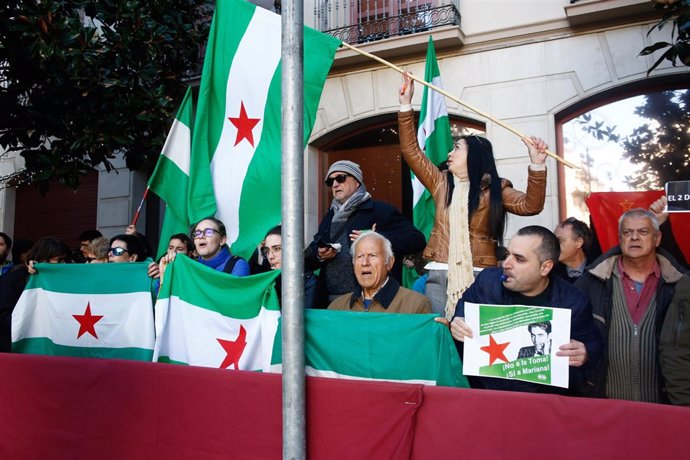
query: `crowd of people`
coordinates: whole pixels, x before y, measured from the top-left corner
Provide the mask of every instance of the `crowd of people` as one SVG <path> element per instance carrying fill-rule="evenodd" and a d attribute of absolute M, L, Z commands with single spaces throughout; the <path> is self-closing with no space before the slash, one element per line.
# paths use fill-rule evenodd
<path fill-rule="evenodd" d="M 530 159 L 526 192 L 514 189 L 511 182 L 498 176 L 491 143 L 483 136 L 458 137 L 448 155 L 447 168 L 432 164 L 418 147 L 411 104 L 414 84 L 406 74 L 400 92 L 399 134 L 403 158 L 433 197 L 437 209 L 429 240 L 391 205 L 373 199 L 368 191 L 360 165 L 343 159 L 330 165 L 324 182 L 334 196 L 313 240 L 304 250 L 304 277 L 305 307 L 364 312 L 401 313 L 438 313 L 437 321 L 448 326 L 461 354 L 464 343 L 475 335 L 465 319 L 465 303 L 539 306 L 566 309 L 571 313 L 570 341 L 552 349 L 550 321 L 527 326 L 534 346 L 520 348 L 520 357 L 552 354 L 567 358 L 570 370 L 568 389 L 511 379 L 471 377 L 472 387 L 500 390 L 555 393 L 673 404 L 690 406 L 690 332 L 685 311 L 690 305 L 690 280 L 681 251 L 667 252 L 661 242 L 673 243 L 672 238 L 662 237 L 667 220 L 664 197 L 647 208 L 625 211 L 618 223 L 619 245 L 604 254 L 596 254 L 597 239 L 586 223 L 570 217 L 559 223 L 553 231 L 534 224 L 519 229 L 504 248 L 502 240 L 507 213 L 525 216 L 538 215 L 543 209 L 546 191 L 546 143 L 534 136 L 525 141 Z M 210 216 L 192 226 L 189 234 L 179 233 L 170 238 L 166 255 L 154 263 L 149 243 L 134 227 L 107 240 L 97 230 L 83 232 L 76 256 L 62 240 L 49 237 L 13 245 L 9 236 L 0 232 L 0 351 L 10 351 L 11 312 L 37 262 L 58 263 L 69 261 L 92 263 L 149 262 L 148 274 L 157 284 L 175 257 L 191 257 L 209 268 L 239 277 L 282 268 L 282 234 L 280 225 L 268 231 L 249 261 L 232 253 L 224 223 Z M 422 253 L 425 285 L 414 290 L 402 286 L 402 259 Z M 281 292 L 280 276 L 275 287 Z M 11 248 L 13 264 L 7 261 Z"/>

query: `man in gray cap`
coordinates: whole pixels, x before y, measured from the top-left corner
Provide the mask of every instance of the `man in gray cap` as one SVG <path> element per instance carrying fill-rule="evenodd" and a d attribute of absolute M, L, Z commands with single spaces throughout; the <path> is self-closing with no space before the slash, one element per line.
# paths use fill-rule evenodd
<path fill-rule="evenodd" d="M 365 186 L 362 172 L 358 164 L 347 160 L 341 160 L 332 164 L 327 173 L 325 183 L 332 191 L 333 199 L 330 209 L 323 219 L 307 254 L 307 264 L 311 269 L 321 268 L 321 279 L 325 285 L 329 302 L 341 295 L 353 291 L 356 285 L 352 260 L 349 255 L 351 243 L 363 232 L 373 230 L 383 235 L 391 242 L 396 261 L 390 273 L 400 282 L 402 273 L 401 262 L 403 255 L 420 252 L 425 246 L 425 238 L 408 219 L 404 218 L 397 209 L 385 203 L 372 199 Z"/>

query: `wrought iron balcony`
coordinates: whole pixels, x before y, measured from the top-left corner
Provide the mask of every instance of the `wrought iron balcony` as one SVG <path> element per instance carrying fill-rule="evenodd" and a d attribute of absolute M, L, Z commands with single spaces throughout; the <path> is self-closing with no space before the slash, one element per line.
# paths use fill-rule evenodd
<path fill-rule="evenodd" d="M 372 42 L 396 36 L 407 35 L 430 30 L 442 26 L 454 25 L 459 26 L 461 19 L 458 8 L 459 0 L 339 0 L 333 2 L 327 0 L 320 0 L 315 6 L 314 15 L 318 29 L 343 41 L 351 44 Z"/>

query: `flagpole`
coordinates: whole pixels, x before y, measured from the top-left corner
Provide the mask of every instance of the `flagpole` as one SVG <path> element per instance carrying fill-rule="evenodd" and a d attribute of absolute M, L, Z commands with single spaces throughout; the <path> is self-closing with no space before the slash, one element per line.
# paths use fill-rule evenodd
<path fill-rule="evenodd" d="M 137 222 L 140 215 L 141 210 L 149 192 L 150 188 L 151 187 L 147 186 L 141 200 L 131 224 L 131 226 L 135 226 Z"/>
<path fill-rule="evenodd" d="M 476 108 L 444 90 L 412 74 L 408 74 L 411 79 L 439 93 L 475 113 L 487 119 L 511 132 L 525 141 L 531 143 L 530 138 L 506 123 L 481 110 Z M 402 74 L 406 73 L 406 70 L 391 63 L 379 57 L 365 51 L 359 49 L 345 42 L 341 42 L 342 46 L 370 58 L 391 68 Z M 582 169 L 547 149 L 545 153 L 564 165 L 574 169 Z"/>
<path fill-rule="evenodd" d="M 281 62 L 282 118 L 281 128 L 282 152 L 281 196 L 282 214 L 282 368 L 283 459 L 306 459 L 305 357 L 304 352 L 304 284 L 303 280 L 304 262 L 303 254 L 304 232 L 304 217 L 303 112 L 304 97 L 303 92 L 303 0 L 284 1 L 281 19 L 282 37 Z"/>

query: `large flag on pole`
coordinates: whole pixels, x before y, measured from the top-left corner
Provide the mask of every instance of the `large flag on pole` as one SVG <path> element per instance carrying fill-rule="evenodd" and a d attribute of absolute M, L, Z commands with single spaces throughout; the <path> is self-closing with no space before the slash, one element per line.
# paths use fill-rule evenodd
<path fill-rule="evenodd" d="M 424 86 L 417 137 L 420 147 L 433 164 L 438 165 L 444 161 L 453 146 L 450 128 L 450 124 L 444 96 Z M 413 202 L 413 223 L 428 239 L 434 222 L 435 205 L 431 194 L 411 172 L 412 178 Z M 441 88 L 443 87 L 432 37 L 429 38 L 426 61 L 425 80 Z M 406 268 L 405 285 L 410 286 L 416 277 L 416 273 Z"/>
<path fill-rule="evenodd" d="M 170 236 L 176 233 L 188 233 L 190 224 L 188 214 L 188 202 L 192 131 L 193 123 L 193 102 L 192 89 L 188 88 L 169 133 L 155 169 L 149 181 L 149 188 L 166 202 L 166 210 L 159 243 L 158 257 L 162 256 L 167 247 Z M 210 178 L 206 175 L 207 180 L 206 187 L 211 187 Z"/>
<path fill-rule="evenodd" d="M 172 264 L 167 267 L 155 307 L 156 337 L 153 361 L 221 368 L 245 370 L 268 370 L 280 312 L 279 305 L 274 283 L 280 271 L 272 271 L 248 277 L 237 277 L 211 269 L 185 256 L 178 256 Z"/>
<path fill-rule="evenodd" d="M 462 365 L 448 328 L 435 321 L 435 315 L 343 312 L 307 309 L 305 313 L 305 362 L 307 375 L 349 379 L 391 381 L 445 386 L 468 387 L 468 383 L 462 372 Z M 276 339 L 272 362 L 272 370 L 278 373 L 281 369 L 281 341 Z"/>
<path fill-rule="evenodd" d="M 28 283 L 12 314 L 12 352 L 51 355 L 130 359 L 152 361 L 154 338 L 153 305 L 146 263 L 123 263 L 119 264 L 36 264 L 38 273 L 30 276 Z"/>
<path fill-rule="evenodd" d="M 241 0 L 218 0 L 216 4 L 201 80 L 192 146 L 190 185 L 189 218 L 193 222 L 213 214 L 225 223 L 234 253 L 248 258 L 266 231 L 280 221 L 281 159 L 281 23 L 279 15 Z M 305 27 L 304 36 L 304 141 L 308 141 L 314 122 L 322 89 L 340 40 Z M 210 168 L 213 188 L 206 186 Z"/>

